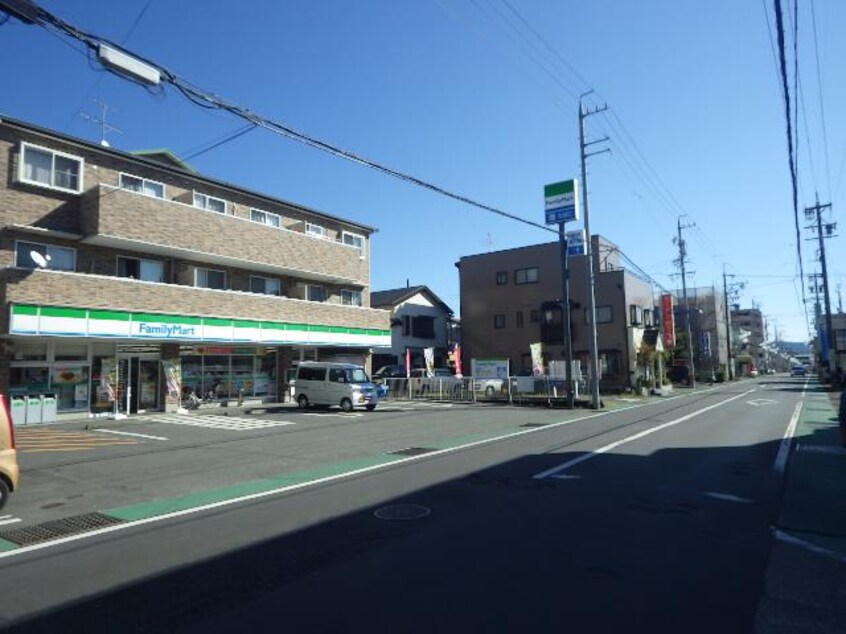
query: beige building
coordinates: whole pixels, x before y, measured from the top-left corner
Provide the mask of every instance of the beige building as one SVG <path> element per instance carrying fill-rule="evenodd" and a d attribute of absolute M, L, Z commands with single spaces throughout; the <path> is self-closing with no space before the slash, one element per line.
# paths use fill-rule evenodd
<path fill-rule="evenodd" d="M 300 359 L 353 360 L 366 363 L 374 346 L 390 344 L 390 312 L 370 308 L 370 236 L 375 229 L 198 174 L 164 150 L 133 154 L 100 146 L 5 117 L 0 122 L 0 170 L 5 177 L 0 188 L 0 330 L 0 392 L 14 395 L 55 393 L 60 412 L 144 411 L 176 408 L 180 394 L 190 391 L 223 400 L 236 397 L 279 398 L 290 366 Z"/>
<path fill-rule="evenodd" d="M 566 359 L 561 313 L 562 283 L 561 261 L 558 242 L 553 242 L 463 257 L 457 263 L 460 279 L 461 313 L 464 364 L 469 368 L 471 358 L 509 358 L 512 374 L 532 369 L 530 343 L 542 342 L 545 361 Z M 623 389 L 635 385 L 638 378 L 651 379 L 651 364 L 643 352 L 644 334 L 655 327 L 652 289 L 649 283 L 622 267 L 618 247 L 596 234 L 592 239 L 596 277 L 595 293 L 601 378 L 600 384 L 603 389 Z M 583 372 L 588 372 L 590 323 L 587 310 L 586 255 L 576 255 L 569 258 L 573 358 L 580 361 Z"/>

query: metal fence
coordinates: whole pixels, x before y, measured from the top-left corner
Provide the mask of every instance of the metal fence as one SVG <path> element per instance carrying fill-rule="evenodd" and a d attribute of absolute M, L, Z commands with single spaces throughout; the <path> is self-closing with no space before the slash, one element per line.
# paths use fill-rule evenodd
<path fill-rule="evenodd" d="M 423 400 L 449 402 L 495 402 L 519 404 L 526 404 L 542 402 L 551 403 L 566 399 L 565 380 L 547 376 L 531 377 L 510 377 L 506 379 L 476 379 L 472 377 L 394 378 L 383 380 L 379 386 L 381 400 L 393 401 Z M 577 386 L 579 395 L 586 391 L 584 382 L 580 382 Z"/>

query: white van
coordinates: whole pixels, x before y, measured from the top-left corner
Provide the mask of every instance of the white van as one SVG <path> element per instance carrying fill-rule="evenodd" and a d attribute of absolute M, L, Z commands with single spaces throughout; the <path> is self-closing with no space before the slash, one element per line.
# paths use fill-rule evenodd
<path fill-rule="evenodd" d="M 302 410 L 314 405 L 331 406 L 336 405 L 346 412 L 352 411 L 354 407 L 363 407 L 371 411 L 375 409 L 378 402 L 376 388 L 361 366 L 345 363 L 301 362 L 297 369 L 297 374 L 292 384 L 294 398 Z"/>

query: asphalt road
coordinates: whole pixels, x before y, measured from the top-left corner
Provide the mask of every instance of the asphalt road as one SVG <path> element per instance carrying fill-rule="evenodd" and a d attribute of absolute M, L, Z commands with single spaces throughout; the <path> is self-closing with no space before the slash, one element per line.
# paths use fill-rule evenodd
<path fill-rule="evenodd" d="M 388 413 L 382 418 L 322 418 L 226 441 L 238 449 L 220 449 L 219 431 L 206 430 L 180 439 L 170 450 L 151 450 L 147 443 L 119 448 L 124 454 L 107 462 L 48 459 L 31 469 L 92 469 L 108 462 L 125 465 L 130 475 L 144 472 L 143 464 L 160 466 L 155 478 L 193 483 L 191 472 L 206 480 L 218 456 L 235 453 L 243 468 L 232 478 L 257 477 L 270 467 L 298 469 L 330 458 L 343 461 L 407 447 L 438 448 L 431 453 L 358 469 L 358 473 L 206 510 L 129 525 L 120 530 L 31 551 L 0 553 L 0 614 L 14 631 L 230 631 L 234 630 L 334 632 L 339 630 L 478 631 L 750 631 L 761 592 L 782 478 L 775 466 L 783 435 L 801 397 L 803 381 L 783 379 L 739 382 L 604 414 L 496 407 L 467 407 Z M 109 487 L 101 480 L 98 488 L 107 498 Z"/>

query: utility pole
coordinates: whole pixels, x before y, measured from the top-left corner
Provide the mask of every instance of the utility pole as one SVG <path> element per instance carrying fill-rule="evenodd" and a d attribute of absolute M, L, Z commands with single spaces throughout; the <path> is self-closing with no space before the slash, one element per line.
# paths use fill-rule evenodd
<path fill-rule="evenodd" d="M 821 205 L 817 197 L 815 206 L 805 208 L 806 219 L 816 217 L 816 223 L 806 229 L 816 229 L 817 237 L 819 244 L 819 256 L 822 271 L 825 312 L 825 339 L 826 343 L 825 356 L 828 372 L 832 373 L 832 356 L 836 363 L 840 364 L 837 358 L 837 352 L 832 321 L 832 317 L 825 250 L 825 238 L 833 237 L 833 232 L 836 227 L 836 223 L 827 223 L 823 234 L 822 211 L 831 208 L 831 203 Z"/>
<path fill-rule="evenodd" d="M 686 264 L 687 258 L 686 245 L 682 235 L 682 230 L 696 225 L 693 224 L 682 225 L 681 220 L 683 216 L 679 216 L 677 222 L 677 227 L 678 233 L 677 242 L 679 250 L 679 256 L 678 261 L 680 266 L 681 272 L 683 295 L 686 317 L 686 331 L 688 342 L 689 379 L 691 388 L 695 388 L 695 384 L 694 349 L 691 328 L 691 312 L 687 294 L 686 275 Z"/>
<path fill-rule="evenodd" d="M 585 152 L 588 146 L 607 141 L 608 137 L 589 142 L 585 142 L 585 118 L 606 110 L 607 104 L 600 108 L 586 109 L 583 104 L 583 98 L 594 91 L 590 91 L 579 96 L 579 122 L 582 198 L 582 205 L 584 216 L 587 268 L 587 283 L 588 307 L 590 322 L 589 342 L 591 361 L 591 404 L 593 409 L 600 409 L 599 380 L 599 364 L 597 340 L 596 308 L 595 303 L 593 248 L 588 201 L 588 187 L 586 162 L 588 157 L 610 151 L 609 147 L 592 153 Z"/>
<path fill-rule="evenodd" d="M 725 306 L 726 334 L 727 338 L 728 362 L 727 375 L 729 380 L 734 380 L 735 376 L 735 370 L 732 358 L 732 339 L 731 334 L 730 299 L 734 299 L 738 290 L 744 288 L 744 283 L 733 283 L 730 287 L 727 282 L 728 277 L 734 278 L 735 275 L 726 273 L 724 263 L 723 268 L 724 302 Z"/>
<path fill-rule="evenodd" d="M 566 225 L 563 221 L 559 226 L 559 240 L 562 262 L 562 285 L 563 295 L 561 309 L 566 355 L 566 366 L 565 371 L 567 386 L 568 408 L 573 409 L 575 405 L 575 397 L 573 386 L 572 368 L 573 364 L 570 301 L 569 261 L 568 242 L 565 229 Z"/>

